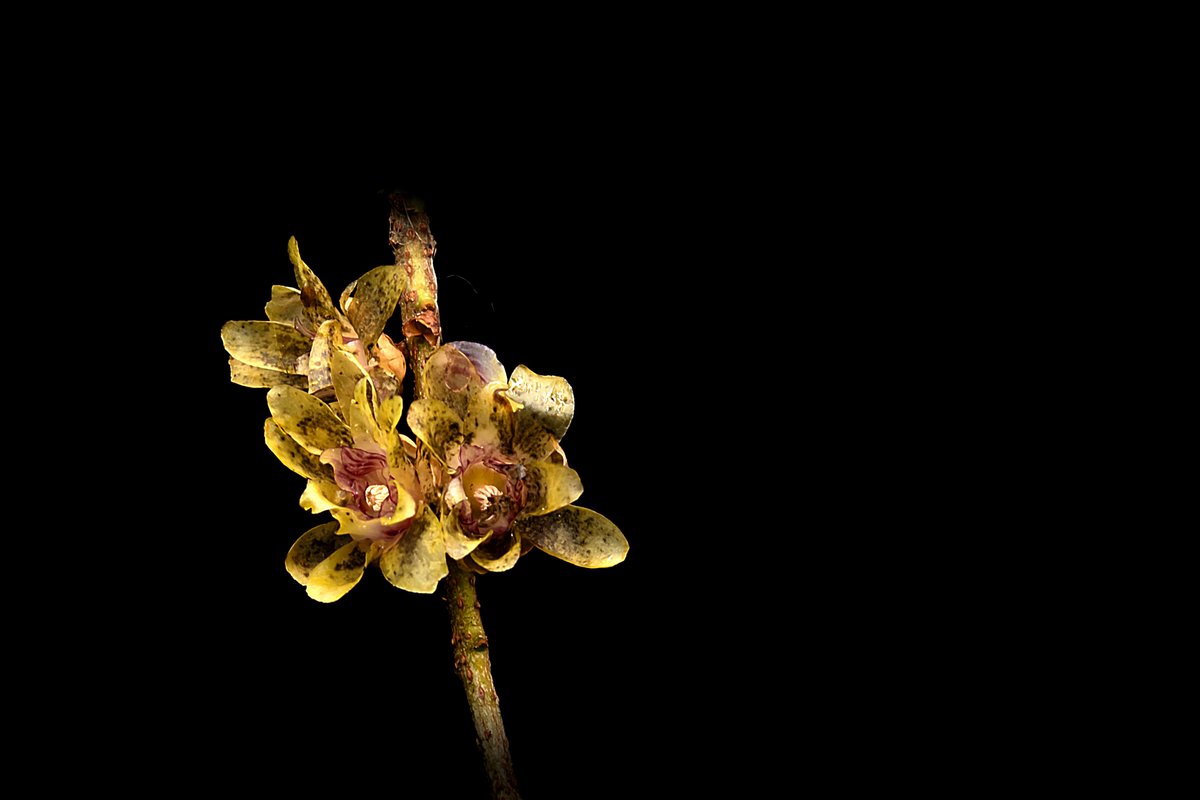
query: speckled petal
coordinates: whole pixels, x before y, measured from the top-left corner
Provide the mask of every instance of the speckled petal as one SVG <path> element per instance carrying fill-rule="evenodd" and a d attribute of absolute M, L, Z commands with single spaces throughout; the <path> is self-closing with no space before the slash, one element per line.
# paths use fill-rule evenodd
<path fill-rule="evenodd" d="M 544 462 L 527 463 L 525 481 L 528 494 L 527 504 L 523 511 L 524 515 L 541 515 L 555 511 L 575 501 L 583 493 L 583 487 L 578 473 L 573 469 Z"/>
<path fill-rule="evenodd" d="M 275 370 L 289 374 L 304 374 L 307 370 L 308 357 L 312 343 L 310 339 L 290 325 L 262 320 L 229 321 L 222 327 L 221 336 L 225 348 L 230 355 L 249 366 Z"/>
<path fill-rule="evenodd" d="M 463 428 L 464 442 L 485 447 L 494 447 L 506 453 L 511 453 L 514 436 L 514 414 L 511 406 L 503 395 L 506 385 L 499 383 L 490 383 L 478 391 L 472 392 Z"/>
<path fill-rule="evenodd" d="M 312 344 L 308 368 L 309 385 L 308 389 L 309 393 L 315 394 L 333 386 L 331 359 L 342 343 L 341 324 L 335 320 L 328 320 L 322 324 Z"/>
<path fill-rule="evenodd" d="M 440 522 L 426 505 L 421 514 L 393 546 L 383 553 L 378 563 L 386 579 L 395 586 L 413 592 L 428 594 L 434 592 L 440 579 L 448 574 L 444 539 Z"/>
<path fill-rule="evenodd" d="M 367 385 L 363 392 L 370 392 L 370 382 L 360 364 L 353 355 L 343 350 L 337 350 L 332 355 L 330 362 L 333 385 L 341 415 L 350 428 L 355 441 L 369 441 L 373 439 L 375 426 L 372 408 L 369 404 L 365 407 L 356 401 L 356 390 L 359 383 L 365 381 Z"/>
<path fill-rule="evenodd" d="M 514 524 L 514 530 L 519 530 L 524 537 L 546 552 L 578 566 L 593 568 L 610 567 L 625 560 L 629 547 L 626 538 L 612 522 L 595 511 L 577 506 L 567 506 L 549 514 L 521 518 Z"/>
<path fill-rule="evenodd" d="M 237 385 L 253 388 L 268 388 L 278 385 L 288 385 L 303 389 L 308 387 L 308 378 L 304 375 L 283 373 L 272 369 L 250 366 L 230 356 L 229 362 L 231 382 Z"/>
<path fill-rule="evenodd" d="M 311 452 L 319 454 L 327 449 L 350 445 L 354 442 L 351 430 L 326 403 L 296 388 L 287 386 L 276 386 L 269 391 L 267 397 L 268 406 L 275 421 L 286 433 Z"/>
<path fill-rule="evenodd" d="M 301 258 L 295 237 L 290 237 L 288 244 L 288 253 L 291 260 L 304 309 L 303 315 L 311 331 L 316 331 L 324 321 L 337 318 L 338 314 L 328 291 L 316 275 Z"/>
<path fill-rule="evenodd" d="M 405 271 L 400 265 L 381 266 L 368 272 L 357 280 L 352 301 L 349 305 L 347 316 L 363 342 L 372 344 L 376 342 L 394 311 L 407 282 Z"/>
<path fill-rule="evenodd" d="M 460 560 L 477 548 L 483 541 L 484 537 L 471 537 L 462 530 L 458 520 L 458 510 L 452 506 L 449 511 L 442 515 L 442 525 L 445 537 L 445 546 L 447 554 L 455 560 Z"/>
<path fill-rule="evenodd" d="M 522 462 L 531 462 L 547 460 L 556 449 L 556 441 L 549 431 L 532 416 L 523 414 L 523 408 L 513 413 L 513 428 L 512 451 Z"/>
<path fill-rule="evenodd" d="M 321 602 L 333 602 L 341 598 L 361 580 L 366 563 L 366 552 L 358 542 L 351 541 L 340 548 L 311 570 L 308 576 L 307 592 L 310 597 Z"/>
<path fill-rule="evenodd" d="M 288 469 L 306 478 L 314 480 L 331 482 L 335 479 L 330 465 L 322 464 L 318 457 L 303 447 L 284 432 L 272 418 L 268 418 L 264 425 L 264 436 L 267 446 Z"/>
<path fill-rule="evenodd" d="M 489 541 L 481 548 L 476 548 L 469 557 L 478 565 L 491 572 L 500 572 L 512 569 L 518 561 L 521 551 L 521 534 L 515 527 L 500 540 L 503 546 L 498 549 L 495 542 Z"/>
<path fill-rule="evenodd" d="M 507 383 L 508 379 L 506 370 L 494 351 L 484 345 L 472 342 L 460 342 L 451 343 L 450 346 L 456 348 L 469 359 L 475 368 L 483 383 L 497 382 Z"/>
<path fill-rule="evenodd" d="M 468 357 L 451 345 L 444 345 L 436 350 L 427 360 L 424 376 L 426 397 L 443 402 L 461 418 L 466 415 L 470 394 L 484 385 Z"/>
<path fill-rule="evenodd" d="M 340 537 L 336 534 L 337 522 L 328 522 L 312 528 L 299 537 L 289 550 L 285 560 L 285 565 L 288 572 L 295 580 L 303 585 L 307 585 L 309 576 L 314 568 L 347 543 L 346 537 Z"/>
<path fill-rule="evenodd" d="M 429 447 L 431 452 L 445 463 L 451 462 L 463 440 L 462 432 L 463 424 L 458 415 L 443 402 L 430 398 L 423 398 L 416 401 L 410 406 L 407 417 L 408 424 L 414 433 Z"/>
<path fill-rule="evenodd" d="M 532 417 L 544 427 L 557 439 L 561 440 L 565 434 L 573 417 L 575 403 L 572 388 L 566 380 L 560 377 L 540 375 L 520 364 L 511 374 L 509 396 L 524 406 L 519 413 Z"/>
<path fill-rule="evenodd" d="M 289 286 L 273 285 L 271 299 L 266 305 L 264 309 L 268 320 L 294 325 L 295 321 L 302 317 L 303 307 L 299 290 Z"/>

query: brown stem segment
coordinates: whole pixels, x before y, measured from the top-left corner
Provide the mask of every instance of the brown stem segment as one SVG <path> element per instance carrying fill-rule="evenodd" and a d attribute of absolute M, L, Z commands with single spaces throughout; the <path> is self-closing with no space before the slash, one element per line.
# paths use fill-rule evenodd
<path fill-rule="evenodd" d="M 454 667 L 461 678 L 476 730 L 477 744 L 483 757 L 493 796 L 497 800 L 519 800 L 507 739 L 492 676 L 487 637 L 483 627 L 475 587 L 476 576 L 452 559 L 444 587 L 451 623 Z M 391 197 L 390 238 L 396 264 L 403 266 L 410 280 L 399 304 L 414 386 L 414 399 L 425 396 L 424 371 L 426 361 L 441 342 L 441 326 L 437 300 L 437 284 L 433 261 L 436 245 L 423 204 L 419 200 L 394 193 Z"/>
<path fill-rule="evenodd" d="M 450 610 L 454 664 L 461 680 L 471 709 L 478 745 L 483 754 L 494 799 L 519 800 L 507 739 L 492 676 L 488 640 L 482 624 L 475 587 L 476 576 L 456 562 L 451 560 L 449 574 L 446 580 L 446 599 Z"/>

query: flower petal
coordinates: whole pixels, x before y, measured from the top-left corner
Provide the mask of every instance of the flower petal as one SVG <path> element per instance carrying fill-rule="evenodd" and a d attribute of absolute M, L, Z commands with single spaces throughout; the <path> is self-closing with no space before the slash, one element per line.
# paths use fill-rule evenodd
<path fill-rule="evenodd" d="M 322 479 L 310 479 L 300 499 L 300 506 L 314 514 L 337 510 L 347 511 L 336 500 L 339 494 L 339 490 L 335 483 Z M 338 516 L 339 520 L 343 517 Z"/>
<path fill-rule="evenodd" d="M 515 528 L 496 540 L 489 540 L 481 547 L 474 550 L 471 554 L 471 558 L 480 566 L 491 572 L 500 572 L 512 569 L 518 561 L 521 551 L 521 534 Z"/>
<path fill-rule="evenodd" d="M 295 580 L 303 585 L 307 585 L 311 571 L 348 542 L 344 537 L 340 537 L 336 534 L 337 522 L 327 522 L 312 528 L 300 536 L 289 550 L 285 560 L 286 569 Z"/>
<path fill-rule="evenodd" d="M 368 272 L 357 280 L 352 299 L 347 310 L 347 316 L 364 344 L 375 344 L 394 311 L 408 280 L 403 267 L 396 265 L 379 267 Z"/>
<path fill-rule="evenodd" d="M 459 523 L 457 507 L 452 507 L 442 515 L 442 526 L 444 534 L 446 552 L 453 559 L 460 560 L 477 548 L 483 542 L 484 537 L 472 537 L 465 533 Z"/>
<path fill-rule="evenodd" d="M 393 546 L 381 555 L 378 563 L 386 579 L 395 586 L 409 591 L 428 594 L 434 592 L 440 579 L 448 574 L 445 545 L 441 525 L 438 519 L 428 507 L 424 506 L 421 514 Z"/>
<path fill-rule="evenodd" d="M 504 383 L 509 381 L 504 367 L 493 350 L 481 344 L 470 342 L 454 342 L 449 345 L 457 349 L 470 360 L 483 383 L 497 382 Z"/>
<path fill-rule="evenodd" d="M 469 358 L 452 345 L 444 345 L 436 350 L 427 361 L 424 376 L 425 397 L 443 402 L 458 415 L 460 419 L 466 415 L 469 401 L 472 393 L 482 387 L 484 383 Z"/>
<path fill-rule="evenodd" d="M 340 548 L 312 569 L 308 576 L 307 592 L 310 597 L 321 602 L 334 602 L 343 596 L 361 580 L 366 563 L 366 552 L 358 542 L 351 541 Z"/>
<path fill-rule="evenodd" d="M 360 382 L 366 381 L 369 387 L 370 382 L 358 360 L 349 352 L 338 349 L 331 355 L 330 364 L 333 386 L 342 418 L 346 421 L 356 442 L 373 440 L 374 436 L 375 424 L 372 408 L 369 404 L 365 406 L 356 402 L 356 390 Z M 368 392 L 369 388 L 364 388 L 364 393 Z"/>
<path fill-rule="evenodd" d="M 311 452 L 318 454 L 333 447 L 350 446 L 353 442 L 352 431 L 334 412 L 326 403 L 294 387 L 286 386 L 276 386 L 269 391 L 267 397 L 268 406 L 275 421 L 286 433 Z"/>
<path fill-rule="evenodd" d="M 592 568 L 608 567 L 619 563 L 625 559 L 629 546 L 623 534 L 610 520 L 590 509 L 570 505 L 549 514 L 518 519 L 514 526 L 524 538 L 531 540 L 536 546 L 548 553 L 578 566 Z"/>
<path fill-rule="evenodd" d="M 305 374 L 307 370 L 307 360 L 312 344 L 310 339 L 291 325 L 261 320 L 227 322 L 221 329 L 222 341 L 227 352 L 240 361 L 251 366 L 270 369 L 290 374 Z"/>
<path fill-rule="evenodd" d="M 273 285 L 271 299 L 264 308 L 268 320 L 285 323 L 293 326 L 296 321 L 302 317 L 303 307 L 299 290 L 289 286 Z"/>
<path fill-rule="evenodd" d="M 295 237 L 290 237 L 288 244 L 289 259 L 292 263 L 304 310 L 303 315 L 311 331 L 315 331 L 326 320 L 339 318 L 328 291 L 316 275 L 301 258 Z"/>
<path fill-rule="evenodd" d="M 522 461 L 527 462 L 544 461 L 555 451 L 556 441 L 549 431 L 532 416 L 528 416 L 522 413 L 524 408 L 515 410 L 513 417 L 513 432 L 512 447 L 513 453 Z"/>
<path fill-rule="evenodd" d="M 333 472 L 329 465 L 321 463 L 318 457 L 303 447 L 283 431 L 272 418 L 268 418 L 264 425 L 264 436 L 267 446 L 287 468 L 300 475 L 309 479 L 330 482 L 334 480 Z"/>
<path fill-rule="evenodd" d="M 253 388 L 267 388 L 278 385 L 289 385 L 304 389 L 308 387 L 308 379 L 305 375 L 289 374 L 275 370 L 251 366 L 231 356 L 229 360 L 231 382 L 237 385 Z"/>
<path fill-rule="evenodd" d="M 566 380 L 560 377 L 540 375 L 520 364 L 513 372 L 510 378 L 508 395 L 525 407 L 517 413 L 532 417 L 544 427 L 557 439 L 561 440 L 565 434 L 573 417 L 575 403 L 572 388 Z"/>
<path fill-rule="evenodd" d="M 527 493 L 527 504 L 523 510 L 524 515 L 543 515 L 557 510 L 575 501 L 584 492 L 580 477 L 576 471 L 567 467 L 543 462 L 526 463 L 525 481 Z"/>
<path fill-rule="evenodd" d="M 309 384 L 308 393 L 315 394 L 333 386 L 332 376 L 331 359 L 342 343 L 341 324 L 335 320 L 328 320 L 322 324 L 312 344 L 308 367 Z"/>
<path fill-rule="evenodd" d="M 427 397 L 417 400 L 411 404 L 407 417 L 408 424 L 412 430 L 430 449 L 433 454 L 445 463 L 451 462 L 463 440 L 462 428 L 463 424 L 459 416 L 442 401 Z"/>
<path fill-rule="evenodd" d="M 505 384 L 490 383 L 478 391 L 471 393 L 470 400 L 464 422 L 463 430 L 465 443 L 486 447 L 493 447 L 507 453 L 511 452 L 514 427 L 514 413 L 512 407 L 504 396 Z"/>

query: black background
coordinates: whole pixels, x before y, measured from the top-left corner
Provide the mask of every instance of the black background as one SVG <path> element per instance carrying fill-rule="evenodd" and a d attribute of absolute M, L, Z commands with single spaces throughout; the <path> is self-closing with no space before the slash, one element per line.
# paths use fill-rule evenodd
<path fill-rule="evenodd" d="M 266 391 L 231 385 L 218 330 L 227 319 L 260 319 L 272 283 L 294 283 L 285 244 L 295 234 L 305 259 L 335 295 L 362 272 L 390 261 L 385 192 L 399 187 L 426 200 L 435 239 L 445 341 L 476 340 L 492 347 L 505 365 L 565 376 L 576 390 L 576 415 L 563 446 L 586 486 L 580 502 L 617 522 L 632 544 L 627 562 L 607 570 L 580 570 L 535 550 L 509 572 L 479 579 L 479 595 L 518 779 L 527 798 L 586 797 L 715 785 L 728 773 L 753 783 L 750 715 L 763 710 L 747 697 L 786 685 L 763 656 L 773 633 L 758 623 L 759 540 L 747 492 L 759 467 L 745 449 L 761 437 L 762 412 L 745 402 L 720 402 L 719 382 L 734 379 L 754 321 L 740 288 L 749 209 L 719 176 L 671 162 L 667 153 L 649 168 L 602 160 L 566 172 L 544 157 L 535 163 L 427 161 L 411 157 L 364 169 L 277 163 L 244 169 L 214 163 L 181 189 L 182 199 L 152 214 L 165 268 L 177 278 L 159 339 L 167 369 L 163 425 L 186 443 L 193 474 L 181 485 L 156 458 L 146 465 L 150 495 L 176 512 L 157 521 L 155 588 L 140 593 L 137 608 L 158 637 L 146 670 L 180 677 L 159 693 L 158 725 L 170 731 L 214 730 L 215 736 L 170 755 L 199 780 L 220 784 L 239 774 L 301 782 L 331 779 L 330 770 L 389 775 L 389 785 L 437 784 L 448 797 L 485 797 L 486 788 L 460 683 L 451 669 L 448 624 L 442 599 L 395 590 L 373 569 L 343 600 L 328 606 L 311 601 L 283 569 L 283 557 L 295 537 L 320 521 L 297 506 L 304 482 L 281 466 L 261 441 Z M 169 488 L 157 491 L 156 468 Z"/>

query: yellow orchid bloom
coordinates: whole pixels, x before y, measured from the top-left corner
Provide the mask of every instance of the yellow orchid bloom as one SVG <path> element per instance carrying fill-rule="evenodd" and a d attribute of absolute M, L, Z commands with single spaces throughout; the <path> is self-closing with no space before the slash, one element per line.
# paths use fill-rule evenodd
<path fill-rule="evenodd" d="M 299 504 L 313 513 L 331 512 L 334 521 L 314 527 L 301 536 L 290 549 L 285 562 L 289 573 L 307 588 L 308 595 L 322 602 L 336 601 L 360 581 L 366 567 L 376 562 L 387 580 L 395 586 L 418 593 L 432 593 L 448 571 L 444 536 L 439 518 L 425 502 L 425 494 L 412 459 L 417 444 L 396 431 L 403 407 L 399 394 L 383 398 L 357 357 L 343 349 L 334 349 L 329 360 L 331 387 L 336 399 L 334 406 L 291 385 L 275 385 L 266 396 L 272 416 L 265 423 L 266 444 L 285 466 L 309 480 Z"/>
<path fill-rule="evenodd" d="M 301 258 L 296 238 L 292 237 L 287 245 L 298 288 L 273 285 L 271 300 L 265 305 L 266 320 L 230 321 L 220 331 L 228 355 L 232 383 L 253 388 L 268 388 L 281 385 L 297 387 L 315 395 L 327 396 L 332 385 L 330 362 L 334 350 L 341 348 L 353 353 L 383 392 L 397 393 L 406 371 L 402 352 L 383 331 L 408 281 L 403 268 L 394 265 L 375 268 L 350 284 L 342 294 L 337 308 L 322 282 Z"/>
<path fill-rule="evenodd" d="M 521 555 L 536 547 L 580 567 L 610 567 L 624 560 L 629 544 L 616 525 L 595 511 L 572 505 L 584 490 L 578 474 L 568 466 L 559 442 L 569 427 L 574 411 L 574 393 L 564 378 L 539 375 L 521 364 L 509 376 L 491 349 L 468 341 L 441 346 L 428 360 L 424 377 L 427 396 L 412 403 L 406 418 L 411 429 L 437 461 L 446 481 L 441 500 L 441 518 L 447 554 L 485 571 L 511 570 Z"/>

